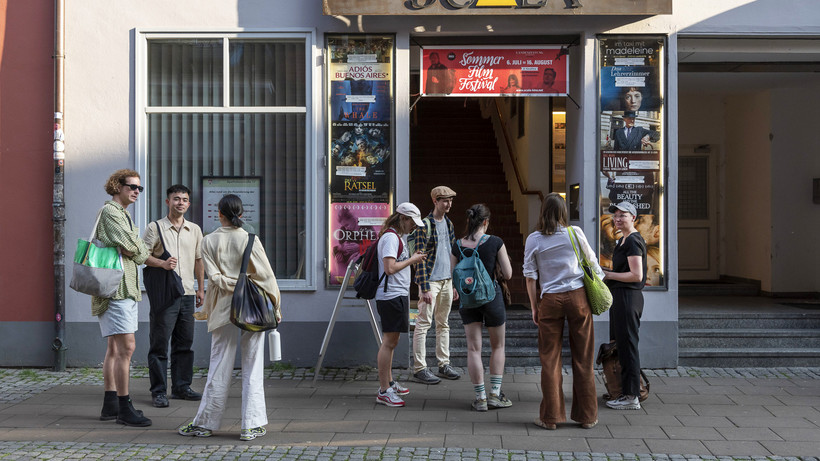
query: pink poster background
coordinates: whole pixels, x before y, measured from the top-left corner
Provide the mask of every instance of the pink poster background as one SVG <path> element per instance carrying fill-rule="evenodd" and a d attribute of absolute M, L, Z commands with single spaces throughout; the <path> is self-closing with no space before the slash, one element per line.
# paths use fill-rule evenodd
<path fill-rule="evenodd" d="M 423 49 L 421 67 L 421 87 L 424 94 L 437 95 L 508 96 L 512 95 L 533 96 L 547 96 L 566 95 L 568 91 L 568 55 L 561 55 L 559 46 L 526 47 L 469 48 L 427 47 Z"/>
<path fill-rule="evenodd" d="M 329 285 L 341 285 L 349 262 L 357 258 L 365 252 L 368 246 L 376 242 L 382 223 L 392 212 L 391 204 L 385 203 L 341 203 L 335 202 L 330 204 L 331 218 L 330 240 L 331 253 Z"/>

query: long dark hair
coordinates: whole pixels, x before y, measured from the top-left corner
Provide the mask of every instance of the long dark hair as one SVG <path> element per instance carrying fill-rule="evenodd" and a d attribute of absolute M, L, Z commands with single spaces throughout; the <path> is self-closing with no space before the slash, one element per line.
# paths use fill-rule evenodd
<path fill-rule="evenodd" d="M 229 194 L 222 197 L 218 203 L 218 209 L 221 214 L 231 222 L 232 226 L 238 228 L 242 227 L 243 222 L 240 218 L 244 211 L 241 199 L 237 195 Z"/>
<path fill-rule="evenodd" d="M 568 223 L 568 215 L 566 203 L 563 197 L 557 193 L 550 193 L 545 198 L 542 204 L 541 211 L 537 224 L 536 230 L 546 235 L 551 235 L 556 233 L 560 226 L 567 227 Z"/>
<path fill-rule="evenodd" d="M 480 203 L 472 205 L 466 212 L 467 220 L 465 228 L 465 239 L 468 240 L 475 241 L 474 235 L 485 220 L 490 219 L 490 209 L 485 205 Z"/>

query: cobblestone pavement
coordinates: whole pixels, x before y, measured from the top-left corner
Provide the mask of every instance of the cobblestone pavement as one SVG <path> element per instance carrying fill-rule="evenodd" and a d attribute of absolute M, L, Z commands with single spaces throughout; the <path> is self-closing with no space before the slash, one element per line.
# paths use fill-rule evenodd
<path fill-rule="evenodd" d="M 585 461 L 625 460 L 646 461 L 746 460 L 751 461 L 820 461 L 815 455 L 798 457 L 766 456 L 723 456 L 680 454 L 649 454 L 576 452 L 497 449 L 392 447 L 388 446 L 308 446 L 229 444 L 100 443 L 72 441 L 0 441 L 0 460 L 113 460 L 128 459 L 221 460 L 226 459 L 259 460 L 385 460 L 412 461 L 429 459 L 447 461 L 543 460 L 556 461 L 576 460 Z M 97 368 L 80 368 L 61 372 L 33 369 L 0 369 L 0 406 L 21 403 L 56 386 L 102 386 L 102 371 Z M 694 378 L 718 381 L 723 385 L 735 378 L 740 382 L 747 380 L 758 382 L 772 380 L 772 386 L 778 386 L 777 379 L 803 381 L 820 380 L 820 367 L 806 368 L 708 368 L 680 367 L 675 369 L 644 370 L 649 377 Z M 317 381 L 377 381 L 376 369 L 361 367 L 356 369 L 322 369 Z M 266 379 L 283 381 L 292 380 L 311 381 L 314 377 L 314 370 L 309 368 L 287 369 L 275 367 L 266 369 Z M 541 367 L 507 368 L 506 373 L 516 375 L 538 375 Z M 133 368 L 132 379 L 147 379 L 147 368 Z M 393 374 L 400 380 L 409 380 L 409 370 L 396 369 Z M 194 377 L 200 379 L 207 376 L 207 370 L 197 369 Z M 562 372 L 568 376 L 571 372 L 566 366 Z"/>
<path fill-rule="evenodd" d="M 77 368 L 61 372 L 39 369 L 0 369 L 0 403 L 17 403 L 57 385 L 103 385 L 102 370 L 99 368 Z M 715 368 L 679 367 L 674 369 L 643 369 L 648 377 L 750 378 L 771 379 L 777 378 L 802 379 L 820 379 L 820 367 L 748 368 Z M 370 367 L 361 367 L 356 369 L 342 368 L 323 368 L 317 380 L 328 381 L 378 381 L 377 369 Z M 313 380 L 315 371 L 311 368 L 278 369 L 270 366 L 266 371 L 266 379 L 276 380 L 301 379 Z M 538 375 L 541 371 L 541 367 L 507 367 L 504 374 Z M 131 379 L 148 378 L 148 370 L 144 367 L 133 367 L 131 371 Z M 411 373 L 405 369 L 393 369 L 393 375 L 400 381 L 409 381 Z M 195 369 L 193 378 L 203 378 L 207 376 L 207 369 Z M 563 374 L 568 377 L 571 373 L 571 369 L 564 365 Z M 462 375 L 466 375 L 466 369 L 455 367 Z M 234 377 L 240 377 L 240 370 L 234 370 Z M 596 370 L 596 374 L 600 374 L 600 370 Z"/>
<path fill-rule="evenodd" d="M 817 457 L 804 457 L 756 456 L 752 457 L 597 453 L 586 453 L 491 449 L 387 447 L 306 447 L 214 445 L 204 446 L 105 443 L 45 442 L 0 442 L 0 460 L 138 460 L 234 460 L 303 460 L 330 461 L 343 460 L 416 461 L 431 460 L 454 461 L 528 461 L 532 460 L 557 461 L 740 461 L 818 461 Z"/>

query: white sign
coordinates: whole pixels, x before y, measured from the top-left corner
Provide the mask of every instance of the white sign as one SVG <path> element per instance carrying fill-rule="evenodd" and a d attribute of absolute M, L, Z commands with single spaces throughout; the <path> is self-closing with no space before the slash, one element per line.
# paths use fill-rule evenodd
<path fill-rule="evenodd" d="M 202 190 L 203 196 L 202 230 L 205 235 L 212 232 L 220 227 L 218 203 L 225 195 L 232 194 L 237 195 L 242 201 L 244 211 L 242 218 L 244 224 L 243 228 L 250 233 L 261 234 L 261 178 L 233 177 L 204 177 Z"/>

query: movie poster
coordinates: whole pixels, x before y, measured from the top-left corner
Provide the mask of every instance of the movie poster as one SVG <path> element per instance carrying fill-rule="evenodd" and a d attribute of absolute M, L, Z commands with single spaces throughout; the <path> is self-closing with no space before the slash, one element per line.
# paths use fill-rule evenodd
<path fill-rule="evenodd" d="M 647 274 L 647 285 L 666 287 L 664 279 L 663 202 L 662 198 L 664 150 L 663 133 L 664 37 L 620 36 L 609 36 L 599 39 L 600 151 L 599 175 L 600 181 L 600 262 L 603 267 L 611 268 L 613 251 L 621 233 L 615 228 L 609 206 L 624 201 L 632 203 L 638 212 L 635 226 L 647 243 L 648 266 L 653 268 Z"/>
<path fill-rule="evenodd" d="M 529 46 L 524 45 L 505 47 L 483 47 L 479 46 L 467 48 L 432 46 L 424 47 L 421 54 L 421 87 L 423 95 L 454 96 L 565 96 L 569 91 L 568 85 L 569 57 L 565 49 L 559 46 Z"/>
<path fill-rule="evenodd" d="M 394 105 L 393 60 L 394 40 L 393 36 L 357 35 L 331 35 L 327 37 L 328 126 L 329 142 L 327 147 L 329 183 L 329 248 L 328 285 L 341 285 L 349 260 L 357 258 L 376 240 L 382 223 L 392 212 L 394 165 L 392 153 L 394 142 L 393 117 Z"/>
<path fill-rule="evenodd" d="M 364 254 L 368 247 L 376 242 L 379 232 L 384 221 L 391 214 L 391 205 L 386 203 L 331 203 L 331 245 L 330 272 L 333 279 L 331 283 L 337 285 L 341 284 L 348 264 L 352 260 Z"/>

